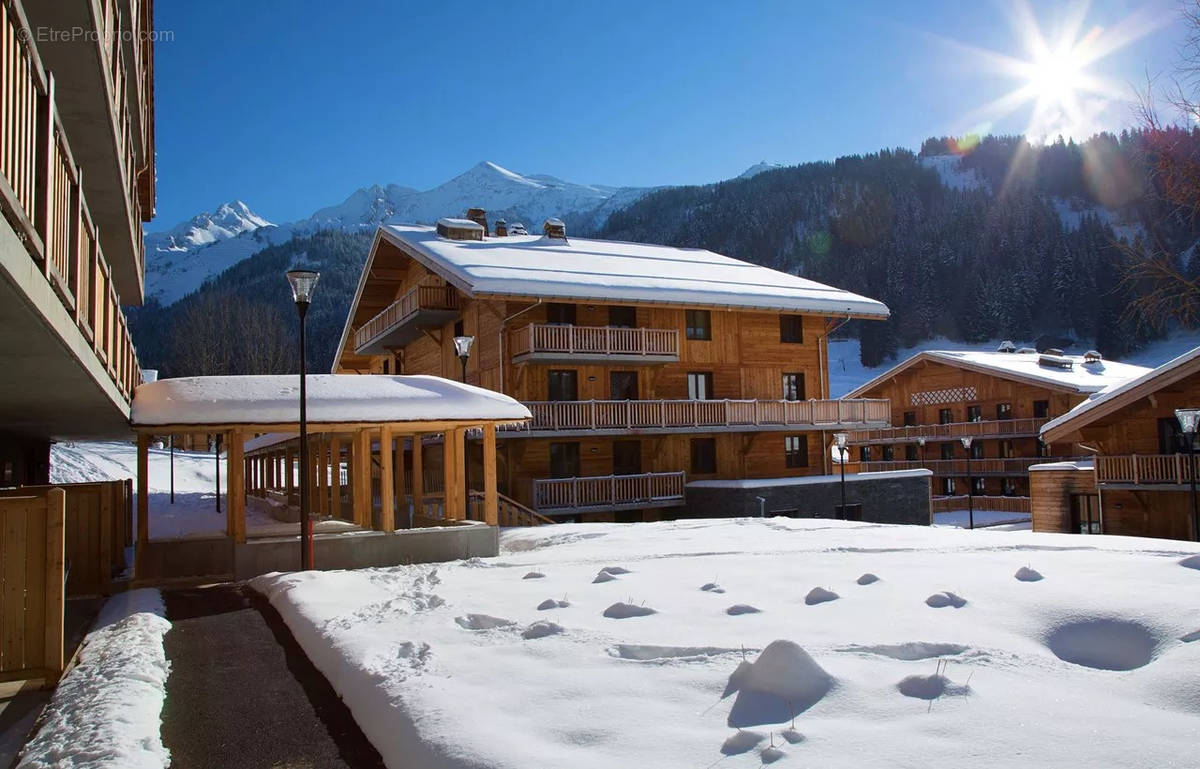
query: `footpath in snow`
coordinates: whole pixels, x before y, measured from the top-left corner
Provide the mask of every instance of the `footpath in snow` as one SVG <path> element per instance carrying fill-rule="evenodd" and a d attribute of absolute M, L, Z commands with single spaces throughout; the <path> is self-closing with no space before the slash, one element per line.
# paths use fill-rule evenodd
<path fill-rule="evenodd" d="M 1171 541 L 774 519 L 684 520 L 649 524 L 566 524 L 503 532 L 501 557 L 448 564 L 259 577 L 251 585 L 268 597 L 391 767 L 615 767 L 793 766 L 1130 767 L 1192 765 L 1200 730 L 1200 545 Z"/>

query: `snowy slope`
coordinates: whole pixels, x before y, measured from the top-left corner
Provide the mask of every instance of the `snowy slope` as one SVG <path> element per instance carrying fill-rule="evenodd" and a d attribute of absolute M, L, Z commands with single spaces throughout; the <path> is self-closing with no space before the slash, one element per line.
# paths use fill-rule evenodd
<path fill-rule="evenodd" d="M 960 155 L 949 155 L 923 156 L 918 160 L 923 167 L 935 170 L 938 174 L 943 186 L 957 190 L 990 189 L 988 183 L 973 169 L 962 169 Z"/>
<path fill-rule="evenodd" d="M 1200 725 L 1200 616 L 1192 597 L 1200 587 L 1200 544 L 1150 539 L 755 518 L 632 524 L 564 524 L 502 532 L 500 558 L 370 570 L 266 575 L 251 583 L 274 604 L 311 660 L 325 674 L 389 767 L 759 767 L 1026 767 L 1031 768 L 1193 766 Z"/>
<path fill-rule="evenodd" d="M 786 167 L 782 164 L 778 163 L 771 163 L 764 160 L 748 168 L 740 174 L 736 178 L 744 179 L 751 178 L 763 172 Z"/>
<path fill-rule="evenodd" d="M 204 212 L 166 231 L 147 233 L 145 239 L 147 249 L 154 252 L 167 251 L 192 251 L 218 241 L 227 239 L 263 227 L 272 226 L 271 222 L 255 213 L 241 200 L 220 205 L 214 212 Z"/>

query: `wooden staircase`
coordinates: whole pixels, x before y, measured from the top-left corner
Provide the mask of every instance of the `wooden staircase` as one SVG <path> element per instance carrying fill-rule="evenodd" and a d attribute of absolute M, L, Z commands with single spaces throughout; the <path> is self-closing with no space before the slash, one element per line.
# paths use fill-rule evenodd
<path fill-rule="evenodd" d="M 498 522 L 500 527 L 511 527 L 534 526 L 557 523 L 555 520 L 540 514 L 507 496 L 498 493 Z M 472 490 L 470 494 L 470 503 L 468 513 L 468 519 L 482 521 L 483 517 L 484 496 L 482 492 Z"/>

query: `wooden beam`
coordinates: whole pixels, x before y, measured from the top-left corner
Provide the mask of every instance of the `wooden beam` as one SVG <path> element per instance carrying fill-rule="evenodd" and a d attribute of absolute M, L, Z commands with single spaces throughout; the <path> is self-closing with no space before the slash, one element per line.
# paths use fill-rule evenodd
<path fill-rule="evenodd" d="M 419 433 L 412 435 L 412 492 L 414 517 L 424 515 L 423 500 L 424 491 L 423 478 L 423 436 Z"/>
<path fill-rule="evenodd" d="M 353 515 L 355 525 L 370 529 L 372 508 L 370 479 L 371 451 L 370 432 L 366 429 L 360 429 L 355 433 L 353 443 Z"/>
<path fill-rule="evenodd" d="M 283 487 L 285 494 L 285 503 L 290 504 L 291 497 L 294 491 L 294 485 L 295 481 L 294 474 L 294 451 L 290 445 L 285 449 L 284 456 L 284 483 Z"/>
<path fill-rule="evenodd" d="M 384 425 L 381 429 L 380 438 L 380 480 L 381 502 L 380 531 L 391 533 L 395 530 L 394 470 L 393 459 L 392 433 L 389 426 Z"/>
<path fill-rule="evenodd" d="M 483 446 L 484 500 L 483 514 L 485 523 L 490 526 L 498 526 L 498 513 L 496 453 L 496 429 L 494 424 L 488 424 L 483 427 Z"/>
<path fill-rule="evenodd" d="M 145 562 L 145 555 L 149 538 L 148 504 L 149 486 L 148 451 L 151 435 L 139 434 L 137 438 L 137 540 L 135 558 L 135 575 L 139 577 L 144 576 Z"/>
<path fill-rule="evenodd" d="M 342 496 L 341 475 L 340 471 L 341 463 L 341 454 L 342 448 L 340 439 L 336 436 L 331 436 L 330 443 L 331 477 L 330 482 L 330 513 L 334 519 L 341 519 L 342 515 L 341 494 Z"/>
<path fill-rule="evenodd" d="M 394 522 L 398 528 L 407 528 L 407 507 L 405 501 L 405 457 L 404 436 L 397 436 L 395 442 L 395 456 L 393 472 L 394 478 L 394 494 L 396 502 L 396 517 Z"/>
<path fill-rule="evenodd" d="M 246 542 L 245 487 L 245 477 L 243 473 L 243 456 L 244 434 L 235 431 L 227 434 L 227 496 L 226 500 L 227 518 L 227 534 L 233 538 L 235 542 L 242 543 Z"/>

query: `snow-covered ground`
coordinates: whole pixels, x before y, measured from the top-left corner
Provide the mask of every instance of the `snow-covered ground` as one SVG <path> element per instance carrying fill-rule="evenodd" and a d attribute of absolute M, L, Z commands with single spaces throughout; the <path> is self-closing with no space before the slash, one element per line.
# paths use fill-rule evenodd
<path fill-rule="evenodd" d="M 631 524 L 565 524 L 503 532 L 501 557 L 448 564 L 262 576 L 252 583 L 277 607 L 314 663 L 324 672 L 390 767 L 615 767 L 787 766 L 1126 767 L 1194 765 L 1200 732 L 1200 545 L 1162 540 L 1020 533 L 772 518 Z"/>
<path fill-rule="evenodd" d="M 25 748 L 17 765 L 19 769 L 156 769 L 170 765 L 170 757 L 160 738 L 160 718 L 170 665 L 165 656 L 162 638 L 170 628 L 159 591 L 144 589 L 118 594 L 108 600 L 80 652 L 78 664 L 61 680 L 43 716 L 39 730 Z"/>

